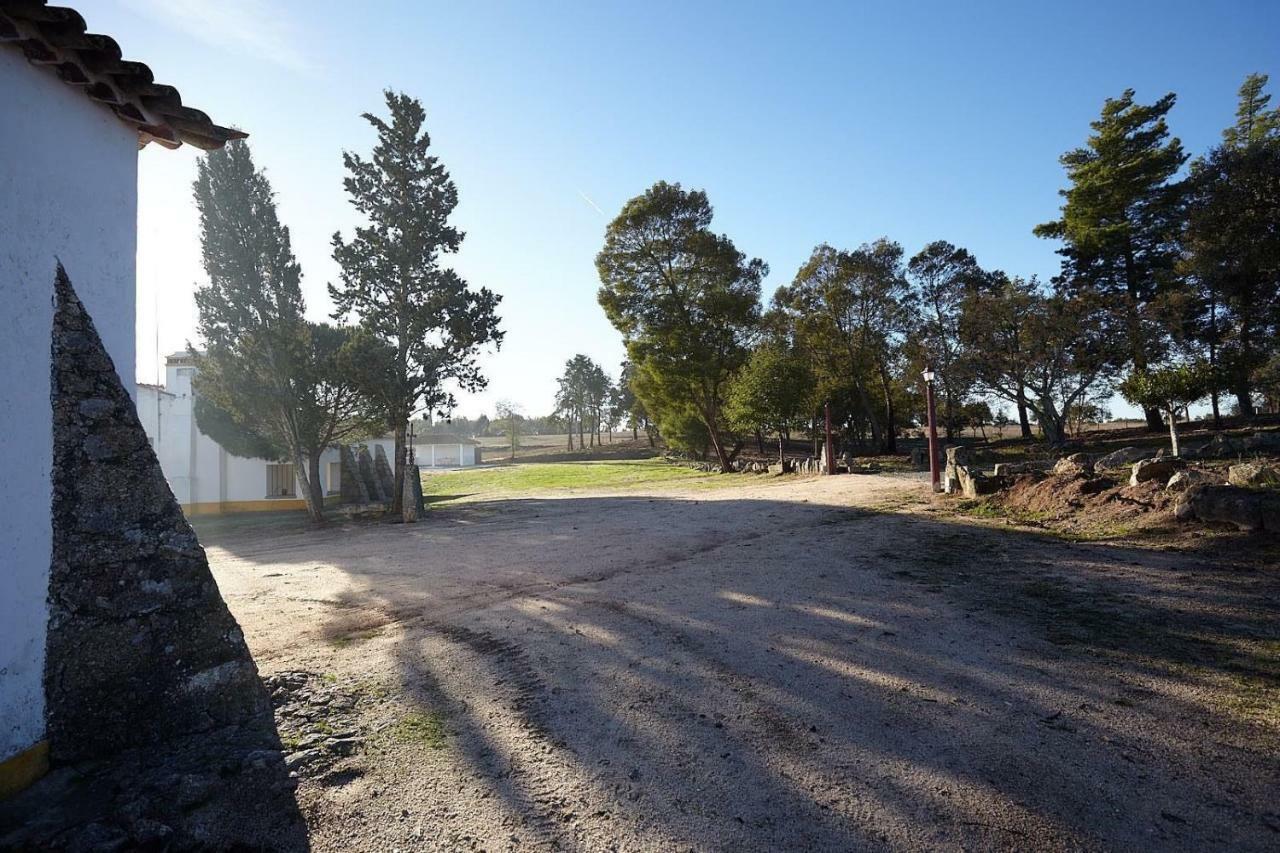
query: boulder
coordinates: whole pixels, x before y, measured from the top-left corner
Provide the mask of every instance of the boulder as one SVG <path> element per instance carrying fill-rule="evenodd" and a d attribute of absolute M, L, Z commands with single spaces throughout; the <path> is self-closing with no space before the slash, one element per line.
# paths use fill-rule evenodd
<path fill-rule="evenodd" d="M 994 466 L 994 475 L 1002 477 L 1014 476 L 1022 474 L 1044 472 L 1054 467 L 1054 463 L 1050 461 L 1024 461 L 1012 463 L 999 463 Z"/>
<path fill-rule="evenodd" d="M 1184 491 L 1194 486 L 1214 484 L 1217 480 L 1213 475 L 1197 469 L 1189 469 L 1174 473 L 1167 483 L 1165 488 L 1170 491 Z"/>
<path fill-rule="evenodd" d="M 1233 486 L 1248 487 L 1263 487 L 1280 485 L 1280 471 L 1273 467 L 1260 463 L 1243 463 L 1230 466 L 1228 474 L 1228 483 Z"/>
<path fill-rule="evenodd" d="M 1280 431 L 1271 431 L 1269 432 L 1257 432 L 1243 440 L 1242 444 L 1247 451 L 1254 452 L 1269 452 L 1280 453 Z"/>
<path fill-rule="evenodd" d="M 1180 521 L 1196 520 L 1231 524 L 1240 530 L 1249 531 L 1265 530 L 1280 533 L 1280 491 L 1250 489 L 1227 485 L 1201 485 L 1191 487 L 1180 495 L 1175 505 L 1175 517 Z"/>
<path fill-rule="evenodd" d="M 1058 460 L 1052 469 L 1052 473 L 1056 476 L 1087 477 L 1092 475 L 1094 468 L 1094 460 L 1087 454 L 1078 452 Z"/>
<path fill-rule="evenodd" d="M 967 468 L 971 459 L 970 449 L 965 446 L 950 446 L 945 449 L 946 461 L 943 478 L 944 484 L 944 490 L 946 494 L 953 494 L 962 490 L 960 468 Z"/>
<path fill-rule="evenodd" d="M 1153 479 L 1160 479 L 1165 481 L 1185 464 L 1177 457 L 1167 457 L 1165 458 L 1153 458 L 1133 463 L 1129 486 L 1135 486 Z"/>
<path fill-rule="evenodd" d="M 1000 491 L 1004 486 L 1005 482 L 1002 477 L 988 475 L 974 469 L 962 468 L 961 473 L 963 495 L 967 498 L 975 498 Z"/>
<path fill-rule="evenodd" d="M 1123 468 L 1150 456 L 1149 451 L 1138 447 L 1128 446 L 1111 452 L 1096 460 L 1095 467 L 1101 469 Z"/>
<path fill-rule="evenodd" d="M 1189 455 L 1199 458 L 1226 458 L 1238 456 L 1245 452 L 1245 447 L 1242 443 L 1218 432 L 1210 441 L 1189 453 Z"/>

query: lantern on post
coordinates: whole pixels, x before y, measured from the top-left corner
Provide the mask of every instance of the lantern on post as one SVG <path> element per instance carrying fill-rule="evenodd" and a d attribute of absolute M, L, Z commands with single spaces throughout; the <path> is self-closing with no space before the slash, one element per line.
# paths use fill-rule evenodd
<path fill-rule="evenodd" d="M 937 493 L 940 489 L 940 475 L 937 441 L 935 398 L 933 385 L 936 375 L 930 366 L 926 366 L 923 375 L 925 383 L 926 393 L 928 440 L 928 449 L 931 485 L 932 490 Z"/>

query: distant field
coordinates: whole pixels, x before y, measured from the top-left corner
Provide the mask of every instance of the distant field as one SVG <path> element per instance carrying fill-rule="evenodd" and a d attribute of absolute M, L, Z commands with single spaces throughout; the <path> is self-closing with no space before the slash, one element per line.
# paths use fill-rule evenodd
<path fill-rule="evenodd" d="M 520 435 L 516 451 L 516 460 L 571 461 L 575 459 L 628 458 L 656 455 L 657 451 L 650 447 L 645 437 L 633 441 L 630 431 L 614 432 L 612 442 L 607 434 L 603 436 L 600 444 L 579 450 L 576 434 L 572 453 L 568 449 L 568 438 L 566 434 L 550 435 Z M 510 458 L 510 441 L 504 436 L 490 436 L 477 439 L 481 445 L 484 460 L 494 462 Z"/>
<path fill-rule="evenodd" d="M 740 476 L 707 473 L 653 459 L 641 460 L 559 462 L 536 464 L 515 464 L 423 473 L 423 491 L 427 500 L 434 503 L 463 498 L 477 499 L 500 498 L 560 491 L 585 490 L 627 490 L 660 486 L 712 488 L 743 483 Z"/>

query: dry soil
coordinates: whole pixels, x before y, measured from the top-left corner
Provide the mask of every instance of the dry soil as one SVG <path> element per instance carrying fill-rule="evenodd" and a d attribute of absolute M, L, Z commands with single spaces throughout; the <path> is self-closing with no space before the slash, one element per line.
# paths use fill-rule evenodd
<path fill-rule="evenodd" d="M 816 479 L 743 477 L 743 486 L 701 493 L 575 494 L 450 506 L 414 526 L 346 522 L 320 531 L 262 520 L 211 527 L 203 533 L 216 577 L 263 671 L 316 687 L 314 703 L 290 706 L 280 730 L 291 750 L 336 732 L 358 746 L 332 761 L 298 764 L 299 798 L 315 850 L 679 850 L 1044 849 L 1275 850 L 1280 844 L 1280 767 L 1277 720 L 1280 582 L 1267 566 L 1222 563 L 1212 553 L 1068 543 L 1025 531 L 967 522 L 936 511 L 917 480 L 846 476 Z"/>

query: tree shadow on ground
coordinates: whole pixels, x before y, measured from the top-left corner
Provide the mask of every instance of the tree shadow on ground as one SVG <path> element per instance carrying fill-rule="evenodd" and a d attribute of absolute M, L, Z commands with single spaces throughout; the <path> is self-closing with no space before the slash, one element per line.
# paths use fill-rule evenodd
<path fill-rule="evenodd" d="M 1210 553 L 1169 553 L 1105 544 L 1071 544 L 1023 531 L 995 529 L 915 514 L 765 500 L 612 497 L 488 502 L 436 511 L 424 524 L 394 529 L 416 564 L 345 557 L 379 545 L 355 529 L 332 559 L 351 583 L 330 612 L 325 631 L 343 637 L 354 615 L 387 627 L 402 694 L 445 716 L 465 782 L 496 798 L 491 840 L 513 836 L 560 849 L 708 846 L 724 849 L 840 849 L 965 846 L 1026 848 L 1133 847 L 1266 849 L 1280 830 L 1273 801 L 1280 687 L 1280 579 L 1275 571 L 1214 563 Z M 270 559 L 288 562 L 288 550 L 276 548 Z"/>

